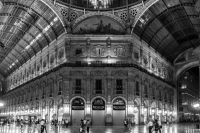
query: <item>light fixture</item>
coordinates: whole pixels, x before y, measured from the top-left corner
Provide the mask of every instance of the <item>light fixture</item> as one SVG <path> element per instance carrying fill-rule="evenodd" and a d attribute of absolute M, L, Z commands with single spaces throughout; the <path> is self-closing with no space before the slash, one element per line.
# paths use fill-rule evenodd
<path fill-rule="evenodd" d="M 199 103 L 197 103 L 192 106 L 196 108 L 200 107 Z"/>

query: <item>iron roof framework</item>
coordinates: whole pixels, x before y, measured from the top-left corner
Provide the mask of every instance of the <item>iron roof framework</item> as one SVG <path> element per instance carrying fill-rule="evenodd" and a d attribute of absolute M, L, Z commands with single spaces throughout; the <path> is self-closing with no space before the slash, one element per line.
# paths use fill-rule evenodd
<path fill-rule="evenodd" d="M 193 47 L 191 48 L 195 48 L 198 44 L 199 40 L 200 24 L 199 16 L 195 9 L 195 6 L 196 0 L 159 0 L 159 1 L 150 7 L 141 17 L 134 28 L 134 33 L 136 34 L 142 39 L 148 43 L 148 45 L 152 47 L 157 51 L 164 57 L 171 62 L 173 62 L 176 57 L 181 53 L 187 49 Z"/>
<path fill-rule="evenodd" d="M 62 22 L 58 19 L 56 15 L 46 4 L 39 0 L 0 0 L 3 4 L 2 8 L 0 11 L 0 40 L 5 46 L 5 48 L 1 47 L 0 50 L 0 73 L 6 77 L 30 59 L 60 35 L 65 32 L 65 27 L 63 27 Z"/>

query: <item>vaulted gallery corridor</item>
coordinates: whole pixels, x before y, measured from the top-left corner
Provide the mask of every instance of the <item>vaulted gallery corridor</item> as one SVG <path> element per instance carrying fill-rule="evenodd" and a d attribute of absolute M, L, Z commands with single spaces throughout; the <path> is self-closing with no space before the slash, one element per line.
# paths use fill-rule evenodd
<path fill-rule="evenodd" d="M 200 93 L 199 89 L 200 45 L 200 0 L 0 0 L 0 121 L 2 133 L 21 132 L 29 133 L 29 129 L 35 129 L 30 132 L 43 132 L 46 126 L 49 132 L 81 132 L 78 130 L 86 130 L 90 126 L 90 132 L 96 133 L 100 132 L 113 133 L 123 132 L 145 133 L 153 126 L 153 130 L 162 129 L 163 133 L 183 133 L 198 132 L 200 119 Z M 56 127 L 54 130 L 49 127 Z M 188 131 L 185 127 L 189 127 Z"/>

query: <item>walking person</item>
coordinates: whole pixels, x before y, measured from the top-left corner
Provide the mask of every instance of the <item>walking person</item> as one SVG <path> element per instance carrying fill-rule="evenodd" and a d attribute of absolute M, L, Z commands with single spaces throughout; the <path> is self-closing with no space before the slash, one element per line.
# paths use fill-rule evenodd
<path fill-rule="evenodd" d="M 127 121 L 128 120 L 124 119 L 124 123 L 125 129 L 127 126 Z"/>
<path fill-rule="evenodd" d="M 147 125 L 148 129 L 149 129 L 149 133 L 152 133 L 153 125 L 153 123 L 150 119 Z"/>
<path fill-rule="evenodd" d="M 90 123 L 89 119 L 88 121 L 87 119 L 86 125 L 87 129 L 87 133 L 89 133 Z"/>
<path fill-rule="evenodd" d="M 66 118 L 65 123 L 66 128 L 68 128 L 68 122 L 69 124 L 68 119 L 67 120 Z"/>
<path fill-rule="evenodd" d="M 159 133 L 161 133 L 162 125 L 161 121 L 159 120 L 158 119 L 159 130 L 158 128 Z"/>
<path fill-rule="evenodd" d="M 81 118 L 80 127 L 80 133 L 84 133 L 85 132 L 84 129 L 84 124 L 82 119 Z"/>
<path fill-rule="evenodd" d="M 41 133 L 47 133 L 46 124 L 44 120 L 42 119 L 40 123 L 41 125 Z"/>
<path fill-rule="evenodd" d="M 86 131 L 86 124 L 87 122 L 84 118 L 83 123 L 83 130 Z"/>
<path fill-rule="evenodd" d="M 130 132 L 131 129 L 131 119 L 129 119 L 127 125 L 128 123 L 128 128 Z"/>
<path fill-rule="evenodd" d="M 156 118 L 155 122 L 154 127 L 155 125 L 155 133 L 159 133 L 158 132 L 160 128 L 160 125 L 158 124 L 158 120 Z"/>
<path fill-rule="evenodd" d="M 21 118 L 20 125 L 21 130 L 23 127 L 23 120 Z"/>

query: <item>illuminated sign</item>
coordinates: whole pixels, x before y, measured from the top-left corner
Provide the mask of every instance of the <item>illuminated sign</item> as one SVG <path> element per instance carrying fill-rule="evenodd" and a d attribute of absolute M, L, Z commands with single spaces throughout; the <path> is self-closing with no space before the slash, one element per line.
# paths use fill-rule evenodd
<path fill-rule="evenodd" d="M 126 107 L 123 105 L 113 105 L 113 110 L 125 110 Z"/>
<path fill-rule="evenodd" d="M 92 108 L 94 110 L 105 110 L 105 106 L 103 105 L 93 105 Z"/>
<path fill-rule="evenodd" d="M 72 106 L 72 110 L 84 110 L 85 107 L 83 106 Z"/>

